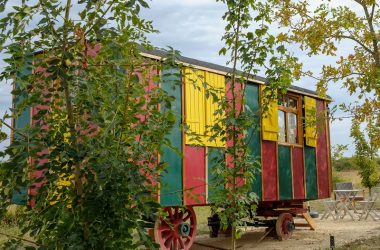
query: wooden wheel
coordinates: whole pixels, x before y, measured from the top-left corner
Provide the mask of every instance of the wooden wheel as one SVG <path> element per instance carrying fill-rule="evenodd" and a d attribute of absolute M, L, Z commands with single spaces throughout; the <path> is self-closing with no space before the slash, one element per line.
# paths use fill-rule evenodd
<path fill-rule="evenodd" d="M 158 220 L 155 225 L 154 236 L 155 234 L 155 240 L 160 246 L 160 250 L 188 250 L 192 245 L 196 235 L 196 216 L 194 211 L 192 207 L 181 208 L 179 207 L 164 207 L 164 217 Z"/>
<path fill-rule="evenodd" d="M 280 241 L 281 240 L 286 240 L 290 238 L 294 229 L 295 229 L 295 225 L 294 223 L 293 216 L 289 213 L 281 213 L 276 222 L 276 233 Z"/>

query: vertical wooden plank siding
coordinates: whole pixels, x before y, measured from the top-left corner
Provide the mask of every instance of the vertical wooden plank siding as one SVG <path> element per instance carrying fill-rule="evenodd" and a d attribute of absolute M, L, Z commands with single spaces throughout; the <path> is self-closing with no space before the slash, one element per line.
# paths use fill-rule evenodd
<path fill-rule="evenodd" d="M 251 154 L 251 158 L 261 163 L 257 168 L 254 175 L 255 179 L 252 185 L 252 191 L 255 192 L 259 200 L 262 200 L 262 180 L 261 155 L 260 132 L 260 128 L 261 126 L 259 114 L 260 114 L 259 97 L 259 86 L 251 84 L 246 84 L 245 89 L 246 104 L 253 114 L 258 114 L 254 117 L 256 118 L 255 124 L 258 126 L 250 129 L 246 138 L 247 144 Z"/>
<path fill-rule="evenodd" d="M 161 173 L 162 177 L 161 179 L 160 198 L 160 202 L 162 206 L 182 205 L 182 191 L 183 187 L 182 182 L 182 158 L 178 153 L 167 147 L 163 147 L 163 152 L 161 156 L 161 161 L 169 163 L 165 171 Z M 179 69 L 171 68 L 173 69 L 164 69 L 162 72 L 162 81 L 161 88 L 169 93 L 168 94 L 174 97 L 174 101 L 171 106 L 176 118 L 176 123 L 171 132 L 167 136 L 168 140 L 172 142 L 172 146 L 176 148 L 178 152 L 182 152 L 182 133 L 180 125 L 181 125 L 182 105 L 182 95 L 181 86 L 174 86 L 181 81 L 180 73 Z"/>
<path fill-rule="evenodd" d="M 277 184 L 278 180 L 277 175 L 277 169 L 276 142 L 266 141 L 262 141 L 262 161 L 263 195 L 263 201 L 273 201 L 277 200 Z"/>
<path fill-rule="evenodd" d="M 305 158 L 306 186 L 306 198 L 309 199 L 316 199 L 318 198 L 317 185 L 317 179 L 316 158 L 316 148 L 312 147 L 305 146 L 304 150 L 305 154 Z"/>
<path fill-rule="evenodd" d="M 303 153 L 303 149 L 299 147 L 293 147 L 292 149 L 293 179 L 293 195 L 294 199 L 303 199 L 305 198 L 304 177 L 304 163 L 303 165 L 304 160 Z"/>
<path fill-rule="evenodd" d="M 205 198 L 206 192 L 206 172 L 205 170 L 206 166 L 205 151 L 206 151 L 205 147 L 197 147 L 185 145 L 184 152 L 184 195 L 185 205 L 206 204 Z"/>
<path fill-rule="evenodd" d="M 317 139 L 317 148 L 316 152 L 317 156 L 317 161 L 318 183 L 318 198 L 322 199 L 330 197 L 329 190 L 330 190 L 329 183 L 328 155 L 326 124 L 327 123 L 323 122 L 316 131 L 318 132 Z M 325 113 L 324 105 L 324 101 L 318 99 L 317 104 L 317 117 L 325 118 L 324 111 Z"/>
<path fill-rule="evenodd" d="M 325 122 L 326 129 L 327 147 L 328 151 L 327 149 L 328 166 L 329 182 L 329 194 L 331 194 L 333 190 L 332 179 L 332 171 L 331 154 L 331 150 L 330 131 L 330 119 L 328 116 Z M 324 105 L 325 103 L 325 109 L 328 113 L 328 104 L 325 100 Z"/>
<path fill-rule="evenodd" d="M 291 157 L 291 151 L 289 146 L 285 146 L 279 145 L 278 148 L 278 154 L 279 182 L 279 190 L 280 200 L 290 200 L 293 198 L 292 181 Z"/>
<path fill-rule="evenodd" d="M 271 101 L 268 105 L 268 109 L 262 117 L 261 122 L 262 120 L 262 136 L 263 140 L 276 141 L 278 140 L 278 134 L 279 130 L 278 125 L 278 109 L 277 96 L 276 99 Z M 263 96 L 265 86 L 261 85 L 262 101 L 263 104 L 266 97 L 267 99 L 267 96 Z"/>
<path fill-rule="evenodd" d="M 214 97 L 210 94 L 208 98 L 205 98 L 205 123 L 207 135 L 205 136 L 204 143 L 205 146 L 218 147 L 225 147 L 224 143 L 220 137 L 218 137 L 213 141 L 209 141 L 209 139 L 214 133 L 210 131 L 210 127 L 215 125 L 218 119 L 222 118 L 221 115 L 216 115 L 215 112 L 220 108 L 218 102 L 214 102 Z M 205 75 L 205 81 L 208 85 L 207 88 L 211 93 L 215 94 L 220 99 L 224 97 L 226 92 L 225 76 L 213 73 L 207 72 L 206 70 Z M 221 126 L 224 124 L 220 124 Z"/>
<path fill-rule="evenodd" d="M 233 86 L 231 82 L 226 83 L 226 97 L 228 101 L 228 107 L 226 112 L 228 113 L 232 111 L 233 104 L 233 100 L 235 97 L 235 117 L 237 117 L 237 115 L 242 109 L 243 85 L 237 81 Z M 227 153 L 226 157 L 226 161 L 229 168 L 233 168 L 234 166 L 234 160 L 233 155 Z M 244 179 L 241 177 L 237 177 L 235 181 L 237 186 L 241 186 L 244 185 Z M 231 139 L 233 138 L 227 139 L 227 147 L 233 147 L 233 139 Z M 237 135 L 239 138 L 243 138 L 244 135 L 241 133 Z M 234 91 L 232 91 L 232 87 L 234 87 Z"/>
<path fill-rule="evenodd" d="M 223 189 L 223 186 L 220 186 L 216 185 L 217 180 L 220 180 L 217 178 L 221 178 L 221 177 L 214 173 L 214 169 L 217 162 L 223 158 L 223 154 L 222 156 L 218 151 L 218 148 L 214 148 L 210 147 L 208 148 L 207 163 L 207 167 L 208 169 L 207 174 L 208 194 L 208 198 L 207 203 L 212 203 L 216 193 L 215 191 L 218 190 Z"/>
<path fill-rule="evenodd" d="M 317 141 L 317 137 L 316 139 L 317 134 L 316 117 L 316 99 L 306 96 L 304 97 L 305 117 L 305 143 L 307 146 L 316 147 Z"/>
<path fill-rule="evenodd" d="M 31 125 L 31 108 L 25 108 L 20 114 L 17 118 L 12 118 L 12 121 L 14 128 L 19 129 L 26 128 L 26 127 Z M 12 197 L 12 203 L 17 204 L 24 205 L 27 203 L 27 199 L 28 187 L 19 187 L 19 191 L 14 190 Z M 17 74 L 17 76 L 18 77 L 22 77 L 28 75 L 32 73 L 31 68 L 32 61 L 27 61 Z M 16 109 L 19 104 L 23 102 L 23 97 L 19 96 L 14 96 L 13 100 L 13 105 Z M 18 135 L 12 133 L 13 137 L 11 139 L 12 143 L 13 141 L 18 139 Z M 14 85 L 17 89 L 21 83 L 17 81 L 16 77 L 16 82 L 15 80 Z"/>
<path fill-rule="evenodd" d="M 200 138 L 203 142 L 205 131 L 205 110 L 206 112 L 205 103 L 205 90 L 203 85 L 205 72 L 201 70 L 193 71 L 192 69 L 186 68 L 184 71 L 185 99 L 185 123 L 189 128 L 189 132 L 200 136 Z M 185 144 L 196 144 L 203 143 L 196 140 L 195 141 L 195 137 L 189 134 L 185 134 Z"/>

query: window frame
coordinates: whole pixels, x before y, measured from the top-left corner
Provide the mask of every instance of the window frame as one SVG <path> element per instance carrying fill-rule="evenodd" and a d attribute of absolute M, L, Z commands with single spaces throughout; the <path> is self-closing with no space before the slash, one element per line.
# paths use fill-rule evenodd
<path fill-rule="evenodd" d="M 302 118 L 301 120 L 302 114 L 302 99 L 300 95 L 290 94 L 292 93 L 286 93 L 288 94 L 279 95 L 278 102 L 278 111 L 281 111 L 285 113 L 285 142 L 278 140 L 278 143 L 282 145 L 287 145 L 298 146 L 302 147 L 303 143 L 303 135 Z M 288 113 L 292 113 L 297 115 L 297 133 L 296 142 L 294 143 L 289 142 L 289 135 L 288 130 L 289 126 L 288 117 Z M 297 102 L 296 108 L 287 107 L 282 105 L 284 101 L 287 97 L 288 98 L 296 100 Z M 278 137 L 280 140 L 280 135 Z M 280 102 L 282 99 L 282 103 Z"/>

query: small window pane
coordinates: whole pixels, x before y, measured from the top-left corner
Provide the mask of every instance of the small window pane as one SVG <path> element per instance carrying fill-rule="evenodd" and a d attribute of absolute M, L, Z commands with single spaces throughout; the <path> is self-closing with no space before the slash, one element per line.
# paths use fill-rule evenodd
<path fill-rule="evenodd" d="M 289 102 L 288 106 L 292 108 L 297 108 L 297 100 L 295 99 L 289 98 L 288 102 Z"/>
<path fill-rule="evenodd" d="M 280 110 L 278 112 L 278 118 L 279 134 L 279 142 L 286 142 L 286 136 L 285 119 L 285 112 L 284 112 Z"/>
<path fill-rule="evenodd" d="M 286 105 L 286 97 L 282 96 L 281 95 L 278 99 L 278 105 L 281 106 L 282 106 L 286 107 L 287 103 Z"/>
<path fill-rule="evenodd" d="M 298 137 L 297 128 L 297 115 L 293 113 L 288 113 L 288 142 L 291 143 L 297 143 L 297 135 Z"/>

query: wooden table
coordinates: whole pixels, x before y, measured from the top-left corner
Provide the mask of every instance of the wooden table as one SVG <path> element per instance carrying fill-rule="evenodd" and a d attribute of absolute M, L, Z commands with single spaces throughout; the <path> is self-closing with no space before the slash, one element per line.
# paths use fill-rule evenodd
<path fill-rule="evenodd" d="M 353 221 L 354 219 L 355 221 L 355 217 L 349 210 L 350 205 L 353 209 L 355 213 L 357 212 L 355 207 L 353 203 L 355 196 L 362 190 L 354 189 L 352 190 L 333 190 L 336 196 L 336 199 L 338 202 L 337 206 L 338 214 L 340 210 L 341 212 L 342 210 L 343 214 L 340 218 L 343 219 L 346 214 L 349 214 Z"/>

